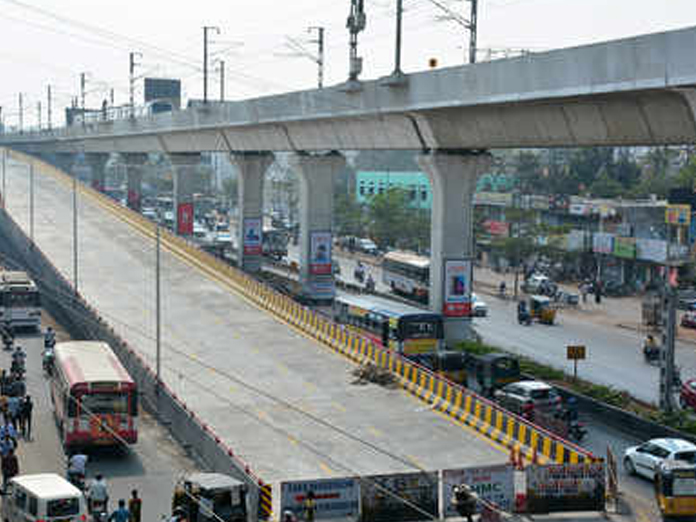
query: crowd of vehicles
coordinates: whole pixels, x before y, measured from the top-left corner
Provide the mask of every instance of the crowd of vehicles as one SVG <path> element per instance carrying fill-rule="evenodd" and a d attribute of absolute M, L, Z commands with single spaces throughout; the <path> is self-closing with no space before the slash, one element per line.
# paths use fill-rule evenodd
<path fill-rule="evenodd" d="M 50 381 L 50 394 L 63 445 L 67 448 L 101 445 L 133 444 L 137 441 L 138 395 L 137 386 L 107 343 L 92 341 L 70 341 L 56 344 L 54 350 L 54 365 Z"/>

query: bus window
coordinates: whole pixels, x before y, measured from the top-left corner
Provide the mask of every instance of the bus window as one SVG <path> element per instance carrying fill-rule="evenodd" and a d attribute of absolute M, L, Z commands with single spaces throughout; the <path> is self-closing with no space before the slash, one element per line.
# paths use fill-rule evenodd
<path fill-rule="evenodd" d="M 403 325 L 403 338 L 437 338 L 437 324 L 433 322 L 423 321 L 416 322 L 412 321 L 405 321 Z"/>
<path fill-rule="evenodd" d="M 128 395 L 120 393 L 101 393 L 97 394 L 86 394 L 81 396 L 81 405 L 84 411 L 90 414 L 107 414 L 111 413 L 124 414 L 128 414 Z"/>

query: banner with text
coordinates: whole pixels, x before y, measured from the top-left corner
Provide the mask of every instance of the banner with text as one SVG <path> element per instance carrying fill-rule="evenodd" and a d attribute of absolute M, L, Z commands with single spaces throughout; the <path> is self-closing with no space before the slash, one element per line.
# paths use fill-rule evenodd
<path fill-rule="evenodd" d="M 496 466 L 477 467 L 447 470 L 443 470 L 442 474 L 443 486 L 443 504 L 445 512 L 445 517 L 459 517 L 452 504 L 453 488 L 458 485 L 465 484 L 472 488 L 481 499 L 492 503 L 504 511 L 511 512 L 514 506 L 514 467 L 509 465 L 494 465 Z"/>
<path fill-rule="evenodd" d="M 527 490 L 527 507 L 528 513 L 546 513 L 560 511 L 603 511 L 605 507 L 605 466 L 603 461 L 594 463 L 547 465 L 530 466 L 526 468 Z"/>
<path fill-rule="evenodd" d="M 447 260 L 445 263 L 445 286 L 443 311 L 443 315 L 450 317 L 460 317 L 469 316 L 471 311 L 471 294 L 472 264 L 470 260 Z"/>
<path fill-rule="evenodd" d="M 361 513 L 361 522 L 392 522 L 396 520 L 401 522 L 434 519 L 438 518 L 439 512 L 439 489 L 438 474 L 434 472 L 420 472 L 398 474 L 369 476 L 360 478 L 362 512 Z"/>
<path fill-rule="evenodd" d="M 335 479 L 322 479 L 302 481 L 285 482 L 281 483 L 281 513 L 290 510 L 297 516 L 301 515 L 304 509 L 303 504 L 308 492 L 313 491 L 316 502 L 315 519 L 340 518 L 356 518 L 359 512 L 360 482 L 355 478 L 339 478 Z"/>
<path fill-rule="evenodd" d="M 332 273 L 332 236 L 331 232 L 312 232 L 310 236 L 310 273 L 314 275 L 324 275 Z"/>
<path fill-rule="evenodd" d="M 243 222 L 243 249 L 244 255 L 262 255 L 262 218 L 245 218 Z"/>

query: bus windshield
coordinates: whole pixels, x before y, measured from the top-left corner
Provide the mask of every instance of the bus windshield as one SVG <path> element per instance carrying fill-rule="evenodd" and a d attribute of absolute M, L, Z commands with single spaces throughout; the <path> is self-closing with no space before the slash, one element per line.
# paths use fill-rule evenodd
<path fill-rule="evenodd" d="M 109 414 L 113 413 L 120 414 L 129 414 L 128 399 L 128 395 L 121 393 L 111 393 L 99 392 L 97 393 L 87 393 L 82 395 L 80 400 L 83 411 L 90 414 Z"/>
<path fill-rule="evenodd" d="M 9 291 L 5 292 L 3 302 L 5 306 L 18 308 L 25 307 L 34 307 L 40 305 L 38 292 L 13 291 Z"/>
<path fill-rule="evenodd" d="M 414 321 L 404 320 L 403 325 L 403 337 L 406 339 L 411 339 L 426 338 L 431 339 L 440 337 L 439 332 L 439 322 L 434 320 L 426 321 L 418 320 L 420 321 Z"/>

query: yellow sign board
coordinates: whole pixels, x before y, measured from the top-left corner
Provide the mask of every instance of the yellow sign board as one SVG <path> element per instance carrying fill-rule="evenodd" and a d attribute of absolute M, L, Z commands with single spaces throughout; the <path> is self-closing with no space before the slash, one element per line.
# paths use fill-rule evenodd
<path fill-rule="evenodd" d="M 583 345 L 567 345 L 567 360 L 584 360 L 586 357 L 586 347 Z"/>

